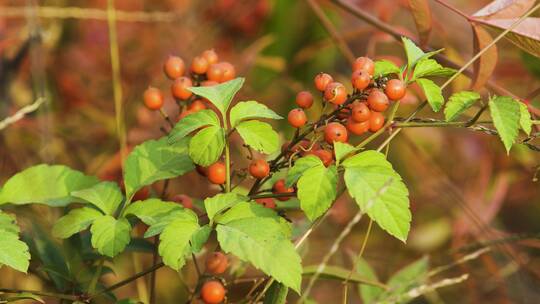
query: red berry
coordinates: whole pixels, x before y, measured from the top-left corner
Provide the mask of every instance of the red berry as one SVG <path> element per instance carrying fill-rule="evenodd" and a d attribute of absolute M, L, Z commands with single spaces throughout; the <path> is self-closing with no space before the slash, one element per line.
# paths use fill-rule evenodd
<path fill-rule="evenodd" d="M 376 132 L 383 127 L 385 120 L 385 119 L 382 113 L 378 112 L 372 112 L 371 115 L 369 122 L 370 128 L 369 128 L 371 132 Z"/>
<path fill-rule="evenodd" d="M 322 73 L 320 73 L 316 75 L 314 80 L 315 86 L 318 91 L 324 92 L 328 84 L 332 83 L 333 81 L 333 79 L 331 75 L 324 73 L 320 72 Z"/>
<path fill-rule="evenodd" d="M 272 189 L 274 194 L 281 194 L 288 193 L 292 193 L 294 192 L 294 188 L 290 187 L 286 187 L 285 180 L 283 179 L 279 179 L 281 180 L 276 181 Z M 290 199 L 290 197 L 279 197 L 275 198 L 281 201 L 286 201 Z"/>
<path fill-rule="evenodd" d="M 200 56 L 197 56 L 193 58 L 190 69 L 193 73 L 201 75 L 201 74 L 205 74 L 207 72 L 209 65 L 209 64 L 205 58 Z"/>
<path fill-rule="evenodd" d="M 367 103 L 360 102 L 362 103 L 357 103 L 352 106 L 351 117 L 357 122 L 363 122 L 369 120 L 369 119 L 371 112 L 369 108 L 366 104 Z"/>
<path fill-rule="evenodd" d="M 388 107 L 389 103 L 388 97 L 381 91 L 377 89 L 373 89 L 370 93 L 367 99 L 370 109 L 374 111 L 381 112 L 385 111 Z"/>
<path fill-rule="evenodd" d="M 206 271 L 211 274 L 215 275 L 224 273 L 228 266 L 228 260 L 226 255 L 221 252 L 216 251 L 211 254 L 206 260 Z"/>
<path fill-rule="evenodd" d="M 206 58 L 207 63 L 210 65 L 214 64 L 218 62 L 219 58 L 217 54 L 213 49 L 208 49 L 210 50 L 205 50 L 201 55 L 205 60 Z"/>
<path fill-rule="evenodd" d="M 370 58 L 366 57 L 358 57 L 353 64 L 353 71 L 362 70 L 366 71 L 369 75 L 373 75 L 375 70 L 375 66 L 373 61 Z"/>
<path fill-rule="evenodd" d="M 354 71 L 351 78 L 353 87 L 356 89 L 361 91 L 365 89 L 369 86 L 371 80 L 371 76 L 370 75 L 367 71 L 363 70 L 357 70 L 355 71 Z"/>
<path fill-rule="evenodd" d="M 267 208 L 274 209 L 276 208 L 276 204 L 272 198 L 258 198 L 260 199 L 255 199 L 256 203 L 257 203 Z"/>
<path fill-rule="evenodd" d="M 198 99 L 194 101 L 188 106 L 188 110 L 194 113 L 202 110 L 206 109 L 206 105 L 205 102 L 200 99 Z"/>
<path fill-rule="evenodd" d="M 367 132 L 370 128 L 370 124 L 369 120 L 367 121 L 361 122 L 357 122 L 351 118 L 350 117 L 347 121 L 346 126 L 347 130 L 356 135 L 361 135 Z"/>
<path fill-rule="evenodd" d="M 327 150 L 321 149 L 319 149 L 314 151 L 313 150 L 312 154 L 318 157 L 323 163 L 327 168 L 333 161 L 333 153 Z"/>
<path fill-rule="evenodd" d="M 222 283 L 216 280 L 212 280 L 204 283 L 202 287 L 200 292 L 202 300 L 207 304 L 219 304 L 224 300 L 226 291 Z"/>
<path fill-rule="evenodd" d="M 249 172 L 254 178 L 259 179 L 265 178 L 265 177 L 269 175 L 270 169 L 269 165 L 266 160 L 262 159 L 258 159 L 252 161 L 249 167 Z"/>
<path fill-rule="evenodd" d="M 207 177 L 210 182 L 214 184 L 224 184 L 226 181 L 226 165 L 221 162 L 217 162 L 207 167 Z"/>
<path fill-rule="evenodd" d="M 221 64 L 223 71 L 223 73 L 221 77 L 221 81 L 219 82 L 225 82 L 233 79 L 236 77 L 236 73 L 235 68 L 231 63 L 227 62 L 223 62 L 219 64 Z"/>
<path fill-rule="evenodd" d="M 301 91 L 296 95 L 296 99 L 295 101 L 298 106 L 304 109 L 306 109 L 310 108 L 313 104 L 313 97 L 311 93 L 307 91 Z"/>
<path fill-rule="evenodd" d="M 179 77 L 181 78 L 177 78 L 171 86 L 171 92 L 173 96 L 174 97 L 181 100 L 185 100 L 192 96 L 192 92 L 188 90 L 188 88 L 192 87 L 192 80 L 186 77 Z"/>
<path fill-rule="evenodd" d="M 392 100 L 396 101 L 401 99 L 405 96 L 406 92 L 406 87 L 402 80 L 396 79 L 392 79 L 387 82 L 385 90 L 385 93 L 390 100 Z"/>
<path fill-rule="evenodd" d="M 177 56 L 169 56 L 165 63 L 163 67 L 165 75 L 170 79 L 173 80 L 183 76 L 183 75 L 185 71 L 185 64 L 182 58 L 181 58 Z"/>
<path fill-rule="evenodd" d="M 336 122 L 331 122 L 333 123 L 330 123 L 326 126 L 324 131 L 325 135 L 325 139 L 327 143 L 331 144 L 335 141 L 342 142 L 347 142 L 348 138 L 348 133 L 346 128 L 341 124 Z"/>
<path fill-rule="evenodd" d="M 347 99 L 347 94 L 346 89 L 344 85 L 338 82 L 334 82 L 327 85 L 325 90 L 324 92 L 324 96 L 325 100 L 329 102 L 334 104 L 339 105 L 343 104 Z"/>
<path fill-rule="evenodd" d="M 177 203 L 179 203 L 185 208 L 192 209 L 193 207 L 193 200 L 188 196 L 184 194 L 178 194 L 173 197 L 172 200 L 173 201 Z"/>
<path fill-rule="evenodd" d="M 289 124 L 295 128 L 299 128 L 303 126 L 307 123 L 307 117 L 305 113 L 302 109 L 298 108 L 291 110 L 288 115 L 288 120 Z"/>
<path fill-rule="evenodd" d="M 147 108 L 151 110 L 158 110 L 162 107 L 164 102 L 163 95 L 160 90 L 154 87 L 149 87 L 149 88 L 145 90 L 143 97 L 144 103 Z"/>

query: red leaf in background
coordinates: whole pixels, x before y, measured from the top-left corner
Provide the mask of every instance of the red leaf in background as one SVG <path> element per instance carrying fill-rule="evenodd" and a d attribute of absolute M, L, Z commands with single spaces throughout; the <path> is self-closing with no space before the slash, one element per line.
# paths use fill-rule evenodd
<path fill-rule="evenodd" d="M 471 88 L 474 90 L 480 90 L 490 78 L 497 64 L 498 57 L 498 53 L 496 45 L 492 45 L 474 64 L 474 74 L 472 78 Z M 490 34 L 480 26 L 476 24 L 472 24 L 474 53 L 476 54 L 492 42 L 493 40 Z"/>
<path fill-rule="evenodd" d="M 536 0 L 497 0 L 492 2 L 475 13 L 473 16 L 484 19 L 504 19 L 519 18 L 529 10 L 535 4 Z"/>
<path fill-rule="evenodd" d="M 409 6 L 415 22 L 419 35 L 421 45 L 424 46 L 427 44 L 432 28 L 432 16 L 430 7 L 427 0 L 408 0 Z"/>
<path fill-rule="evenodd" d="M 522 22 L 504 37 L 509 40 L 517 46 L 535 56 L 540 57 L 540 18 L 528 18 L 522 21 Z M 477 21 L 497 30 L 502 31 L 507 29 L 519 19 L 515 18 L 513 19 L 488 19 L 490 20 L 477 19 Z"/>

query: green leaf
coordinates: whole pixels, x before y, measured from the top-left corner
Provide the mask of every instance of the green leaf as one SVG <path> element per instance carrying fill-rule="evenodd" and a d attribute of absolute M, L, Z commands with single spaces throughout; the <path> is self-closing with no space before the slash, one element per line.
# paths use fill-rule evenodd
<path fill-rule="evenodd" d="M 20 240 L 18 234 L 12 232 L 12 230 L 6 230 L 0 227 L 0 265 L 6 265 L 18 271 L 26 273 L 28 269 L 29 265 L 30 255 L 28 246 Z"/>
<path fill-rule="evenodd" d="M 157 223 L 164 217 L 172 214 L 178 211 L 186 214 L 186 216 L 196 219 L 197 215 L 193 211 L 184 208 L 179 204 L 172 202 L 168 202 L 160 200 L 161 199 L 152 198 L 142 201 L 137 201 L 131 204 L 126 208 L 124 212 L 124 216 L 134 215 L 147 225 L 151 226 Z"/>
<path fill-rule="evenodd" d="M 345 157 L 354 152 L 358 150 L 357 148 L 347 143 L 337 142 L 338 141 L 334 142 L 334 152 L 336 160 L 336 164 L 339 165 L 339 164 Z"/>
<path fill-rule="evenodd" d="M 244 78 L 237 78 L 218 85 L 211 86 L 192 87 L 188 89 L 197 95 L 204 97 L 217 107 L 223 115 L 225 115 L 234 96 L 238 92 L 242 86 L 244 82 Z"/>
<path fill-rule="evenodd" d="M 373 62 L 375 66 L 375 70 L 374 74 L 375 78 L 388 75 L 389 74 L 400 74 L 400 68 L 396 66 L 393 62 L 386 60 L 381 60 Z"/>
<path fill-rule="evenodd" d="M 449 99 L 446 105 L 444 112 L 446 121 L 452 121 L 473 105 L 476 101 L 480 99 L 480 95 L 476 92 L 470 91 L 461 91 L 463 92 L 454 93 Z"/>
<path fill-rule="evenodd" d="M 520 110 L 520 125 L 522 130 L 529 136 L 532 130 L 532 123 L 531 116 L 528 110 L 527 105 L 521 102 L 519 102 Z"/>
<path fill-rule="evenodd" d="M 168 138 L 168 143 L 171 144 L 177 143 L 180 140 L 192 132 L 203 127 L 210 126 L 220 126 L 220 121 L 218 117 L 214 111 L 209 109 L 205 109 L 188 115 L 181 119 L 174 127 L 171 131 Z"/>
<path fill-rule="evenodd" d="M 112 182 L 101 182 L 89 188 L 72 192 L 71 196 L 79 198 L 92 204 L 97 207 L 106 214 L 111 215 L 114 213 L 122 201 L 123 197 L 120 189 L 116 183 Z"/>
<path fill-rule="evenodd" d="M 186 221 L 198 222 L 198 218 L 196 214 L 191 210 L 186 208 L 181 208 L 183 209 L 174 210 L 167 214 L 163 214 L 157 217 L 156 218 L 156 222 L 151 225 L 147 230 L 144 235 L 145 238 L 151 237 L 161 233 L 169 224 L 177 220 Z"/>
<path fill-rule="evenodd" d="M 263 153 L 270 154 L 276 151 L 279 147 L 279 137 L 277 133 L 273 130 L 271 125 L 267 123 L 255 120 L 246 121 L 239 124 L 236 129 L 246 144 L 256 150 Z"/>
<path fill-rule="evenodd" d="M 1 229 L 14 234 L 18 234 L 20 232 L 20 228 L 19 227 L 16 223 L 16 219 L 14 215 L 12 215 L 5 213 L 1 210 L 0 211 L 0 229 Z"/>
<path fill-rule="evenodd" d="M 415 80 L 422 89 L 426 96 L 427 100 L 434 112 L 438 112 L 441 108 L 444 103 L 444 99 L 441 88 L 437 84 L 430 80 L 423 78 Z"/>
<path fill-rule="evenodd" d="M 520 126 L 520 116 L 521 110 L 518 102 L 509 97 L 503 96 L 501 97 L 495 97 L 489 101 L 489 107 L 495 128 L 496 128 L 503 143 L 506 149 L 508 154 L 517 137 Z"/>
<path fill-rule="evenodd" d="M 335 266 L 331 266 L 327 265 L 320 274 L 320 277 L 326 279 L 334 280 L 342 282 L 348 278 L 350 273 L 350 269 L 345 269 L 341 267 Z M 368 284 L 372 286 L 385 286 L 376 280 L 371 280 L 366 276 L 357 274 L 354 271 L 349 279 L 350 282 L 359 283 L 363 283 Z M 313 265 L 304 267 L 303 272 L 303 276 L 309 276 L 313 275 L 318 272 L 319 265 Z"/>
<path fill-rule="evenodd" d="M 285 181 L 287 187 L 291 187 L 295 183 L 296 183 L 305 171 L 313 167 L 318 166 L 324 166 L 321 160 L 316 156 L 312 155 L 308 155 L 299 159 L 295 161 L 294 165 L 288 172 Z"/>
<path fill-rule="evenodd" d="M 390 289 L 380 295 L 379 300 L 390 300 L 391 303 L 407 303 L 410 298 L 409 296 L 404 294 L 408 291 L 419 286 L 425 282 L 427 275 L 429 265 L 427 257 L 424 257 L 408 265 L 396 273 L 389 279 L 387 284 Z M 400 300 L 402 301 L 395 301 Z"/>
<path fill-rule="evenodd" d="M 214 126 L 210 126 L 197 133 L 191 140 L 189 144 L 189 155 L 196 164 L 203 166 L 208 166 L 216 162 L 222 154 L 225 144 L 225 134 L 222 128 Z"/>
<path fill-rule="evenodd" d="M 405 243 L 410 228 L 411 214 L 409 208 L 408 191 L 401 179 L 398 173 L 394 171 L 392 167 L 383 154 L 375 151 L 365 151 L 347 159 L 342 163 L 345 168 L 344 180 L 351 197 L 353 197 L 362 211 L 366 212 L 381 228 Z"/>
<path fill-rule="evenodd" d="M 263 304 L 285 304 L 288 292 L 288 288 L 284 285 L 278 282 L 273 282 L 268 290 L 265 294 Z"/>
<path fill-rule="evenodd" d="M 131 198 L 138 190 L 144 186 L 149 185 L 157 181 L 176 177 L 181 175 L 194 169 L 194 166 L 188 154 L 188 144 L 189 138 L 183 139 L 169 146 L 166 136 L 158 140 L 149 140 L 135 147 L 126 159 L 124 171 L 124 178 L 127 198 Z"/>
<path fill-rule="evenodd" d="M 59 219 L 54 225 L 52 231 L 53 236 L 59 238 L 64 239 L 68 238 L 73 235 L 88 228 L 96 219 L 101 217 L 103 214 L 97 210 L 93 208 L 89 207 L 84 207 L 71 210 L 70 212 Z"/>
<path fill-rule="evenodd" d="M 15 295 L 12 295 L 6 298 L 6 302 L 9 303 L 14 302 L 27 300 L 31 300 L 35 303 L 46 303 L 42 298 L 37 295 L 34 294 L 29 292 L 22 292 Z M 3 303 L 5 302 L 0 302 Z"/>
<path fill-rule="evenodd" d="M 251 119 L 256 118 L 281 119 L 283 118 L 270 109 L 266 105 L 253 101 L 242 101 L 244 102 L 239 102 L 231 109 L 230 114 L 230 123 L 232 128 L 236 127 L 238 123 L 243 120 Z"/>
<path fill-rule="evenodd" d="M 291 226 L 289 222 L 282 217 L 277 214 L 274 210 L 267 208 L 253 202 L 240 202 L 235 205 L 230 209 L 226 212 L 220 215 L 216 216 L 215 222 L 219 224 L 227 224 L 230 222 L 237 220 L 257 217 L 260 218 L 268 218 L 273 220 L 281 226 L 281 234 L 285 235 L 290 238 L 291 232 Z"/>
<path fill-rule="evenodd" d="M 185 258 L 191 254 L 192 252 L 190 244 L 190 240 L 199 227 L 198 222 L 182 219 L 177 219 L 168 224 L 160 235 L 160 243 L 158 249 L 160 255 L 163 259 L 164 264 L 178 271 L 185 263 Z"/>
<path fill-rule="evenodd" d="M 411 80 L 413 81 L 420 78 L 425 77 L 433 77 L 438 76 L 445 77 L 453 75 L 456 71 L 450 68 L 446 68 L 440 65 L 436 60 L 432 59 L 422 59 L 418 61 L 414 70 L 413 78 Z"/>
<path fill-rule="evenodd" d="M 366 284 L 359 284 L 359 292 L 362 298 L 363 303 L 375 303 L 380 294 L 384 292 L 384 289 L 380 287 Z M 369 264 L 361 257 L 356 264 L 356 272 L 364 277 L 369 280 L 375 281 L 379 281 L 375 272 Z"/>
<path fill-rule="evenodd" d="M 408 66 L 409 69 L 415 68 L 414 67 L 417 61 L 425 55 L 426 54 L 409 39 L 405 37 L 402 37 L 402 42 L 403 42 L 407 58 Z"/>
<path fill-rule="evenodd" d="M 221 193 L 209 198 L 204 200 L 205 209 L 207 213 L 208 217 L 211 221 L 214 219 L 214 216 L 222 211 L 231 207 L 237 204 L 237 203 L 249 201 L 249 198 L 243 196 L 236 193 Z"/>
<path fill-rule="evenodd" d="M 72 192 L 90 187 L 99 182 L 97 178 L 85 175 L 80 172 L 61 165 L 50 166 L 45 164 L 35 166 L 31 167 L 11 177 L 4 185 L 0 193 L 0 204 L 10 203 L 18 205 L 34 203 L 44 204 L 53 207 L 65 206 L 70 203 L 79 200 L 71 196 Z"/>
<path fill-rule="evenodd" d="M 208 240 L 209 237 L 212 230 L 212 227 L 208 225 L 204 225 L 196 230 L 193 234 L 191 238 L 191 242 L 192 250 L 195 253 L 200 252 Z"/>
<path fill-rule="evenodd" d="M 326 212 L 330 207 L 335 199 L 337 194 L 337 169 L 334 165 L 327 168 L 323 166 L 315 166 L 305 171 L 298 181 L 297 185 L 298 189 L 298 199 L 300 200 L 301 208 L 307 216 L 312 222 Z"/>
<path fill-rule="evenodd" d="M 225 225 L 220 224 L 216 227 L 218 240 L 221 247 L 225 252 L 234 254 L 243 261 L 249 262 L 254 266 L 275 279 L 279 282 L 299 293 L 300 289 L 302 268 L 301 264 L 301 260 L 292 243 L 282 234 L 281 227 L 277 222 L 269 218 L 252 217 L 229 222 Z"/>
<path fill-rule="evenodd" d="M 123 218 L 117 219 L 109 215 L 104 215 L 96 219 L 95 219 L 91 227 L 91 232 L 92 236 L 91 241 L 93 247 L 97 249 L 100 254 L 113 257 L 122 252 L 130 241 L 130 235 L 131 227 L 127 219 Z"/>

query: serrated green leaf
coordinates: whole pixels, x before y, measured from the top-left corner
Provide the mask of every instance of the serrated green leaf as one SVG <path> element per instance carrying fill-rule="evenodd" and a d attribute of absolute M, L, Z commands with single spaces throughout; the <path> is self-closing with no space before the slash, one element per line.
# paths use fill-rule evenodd
<path fill-rule="evenodd" d="M 222 128 L 214 126 L 210 126 L 197 133 L 191 140 L 189 144 L 189 155 L 196 164 L 203 166 L 208 166 L 216 162 L 221 157 L 225 144 L 225 134 Z"/>
<path fill-rule="evenodd" d="M 126 159 L 124 171 L 124 177 L 126 192 L 128 199 L 142 187 L 153 183 L 157 181 L 176 177 L 181 175 L 194 169 L 193 163 L 188 155 L 188 144 L 189 138 L 183 139 L 171 145 L 168 144 L 166 136 L 158 140 L 149 140 L 135 147 Z"/>
<path fill-rule="evenodd" d="M 222 211 L 231 207 L 237 204 L 237 203 L 249 201 L 249 198 L 243 196 L 236 193 L 221 193 L 209 198 L 204 200 L 204 204 L 208 217 L 212 221 L 214 218 L 214 216 Z"/>
<path fill-rule="evenodd" d="M 444 103 L 444 99 L 441 88 L 434 82 L 428 79 L 421 78 L 416 80 L 417 84 L 421 87 L 425 95 L 427 100 L 434 112 L 438 112 L 441 108 Z"/>
<path fill-rule="evenodd" d="M 308 155 L 299 159 L 295 161 L 294 165 L 288 172 L 285 181 L 287 187 L 291 187 L 295 183 L 296 183 L 303 173 L 307 170 L 313 167 L 318 166 L 324 166 L 321 160 L 316 156 L 312 155 Z"/>
<path fill-rule="evenodd" d="M 338 142 L 334 142 L 334 153 L 336 160 L 336 164 L 340 165 L 339 164 L 345 157 L 354 152 L 358 150 L 357 148 L 347 143 Z"/>
<path fill-rule="evenodd" d="M 191 244 L 192 250 L 195 254 L 196 253 L 200 252 L 208 240 L 208 239 L 213 228 L 208 225 L 204 225 L 196 230 L 193 234 L 191 238 Z"/>
<path fill-rule="evenodd" d="M 162 218 L 170 215 L 176 212 L 180 212 L 187 217 L 196 220 L 197 216 L 193 211 L 189 209 L 183 208 L 180 204 L 172 202 L 164 201 L 155 198 L 151 198 L 143 201 L 137 201 L 131 204 L 126 208 L 124 212 L 124 216 L 134 215 L 147 225 L 151 226 L 159 222 Z"/>
<path fill-rule="evenodd" d="M 480 95 L 476 92 L 470 91 L 461 91 L 463 92 L 454 93 L 449 99 L 444 110 L 445 117 L 446 121 L 452 121 L 473 105 L 476 101 L 480 99 Z"/>
<path fill-rule="evenodd" d="M 190 91 L 209 100 L 213 104 L 214 104 L 223 115 L 225 115 L 234 96 L 238 92 L 242 86 L 244 82 L 244 78 L 235 78 L 235 79 L 213 86 L 207 86 L 193 87 L 189 88 Z"/>
<path fill-rule="evenodd" d="M 409 69 L 412 69 L 420 58 L 422 58 L 425 54 L 424 52 L 409 39 L 405 37 L 402 37 L 402 42 L 403 42 L 407 58 L 408 66 Z"/>
<path fill-rule="evenodd" d="M 1 210 L 0 211 L 0 229 L 10 232 L 14 234 L 18 234 L 20 232 L 20 228 L 19 227 L 16 223 L 16 219 L 14 215 L 12 215 L 5 213 Z"/>
<path fill-rule="evenodd" d="M 88 228 L 96 219 L 101 217 L 103 214 L 94 208 L 86 207 L 71 210 L 69 213 L 57 220 L 53 227 L 52 232 L 53 236 L 59 238 L 63 239 L 68 238 L 73 235 Z"/>
<path fill-rule="evenodd" d="M 20 240 L 18 234 L 14 233 L 10 230 L 0 229 L 0 265 L 6 265 L 18 271 L 26 273 L 28 269 L 29 265 L 30 255 L 28 246 Z"/>
<path fill-rule="evenodd" d="M 168 143 L 173 144 L 177 142 L 192 132 L 200 128 L 208 126 L 220 126 L 220 120 L 214 111 L 209 109 L 205 109 L 188 115 L 181 119 L 174 127 L 171 131 L 168 138 Z"/>
<path fill-rule="evenodd" d="M 453 75 L 456 71 L 450 68 L 446 68 L 439 64 L 436 60 L 427 58 L 428 59 L 422 59 L 418 61 L 414 70 L 412 81 L 419 78 L 428 77 L 447 77 Z"/>
<path fill-rule="evenodd" d="M 238 103 L 230 110 L 230 123 L 232 128 L 236 127 L 242 120 L 246 120 L 256 118 L 281 119 L 283 118 L 270 109 L 266 105 L 253 101 L 243 101 Z"/>
<path fill-rule="evenodd" d="M 315 166 L 305 171 L 297 182 L 298 192 L 298 199 L 300 200 L 301 208 L 309 219 L 313 221 L 326 212 L 336 198 L 337 192 L 337 169 L 334 165 L 327 168 L 323 166 Z"/>
<path fill-rule="evenodd" d="M 177 219 L 168 224 L 160 235 L 160 243 L 158 249 L 160 255 L 163 259 L 164 264 L 178 271 L 185 263 L 185 258 L 191 254 L 190 240 L 199 227 L 197 222 L 181 219 Z"/>
<path fill-rule="evenodd" d="M 363 303 L 375 303 L 380 294 L 384 293 L 384 289 L 380 287 L 366 284 L 359 284 L 358 287 Z M 362 258 L 359 258 L 356 264 L 356 272 L 366 278 L 366 279 L 378 282 L 379 280 L 375 272 L 371 266 Z"/>
<path fill-rule="evenodd" d="M 290 238 L 291 232 L 291 226 L 289 222 L 280 216 L 273 210 L 262 206 L 253 202 L 240 202 L 235 205 L 230 209 L 226 212 L 220 215 L 216 216 L 215 222 L 219 224 L 227 224 L 232 221 L 256 217 L 263 218 L 268 218 L 273 220 L 280 225 L 282 229 L 281 234 L 285 235 Z"/>
<path fill-rule="evenodd" d="M 218 240 L 221 247 L 225 252 L 233 254 L 242 260 L 249 262 L 254 266 L 275 279 L 279 282 L 299 293 L 300 288 L 302 268 L 301 264 L 301 260 L 292 243 L 282 234 L 280 225 L 275 221 L 269 218 L 252 217 L 228 222 L 226 225 L 220 224 L 216 227 Z"/>
<path fill-rule="evenodd" d="M 96 248 L 99 253 L 106 256 L 113 257 L 122 252 L 130 241 L 130 236 L 131 226 L 125 218 L 116 219 L 109 215 L 104 215 L 94 220 L 91 227 L 91 232 L 92 236 L 91 241 L 93 247 Z"/>
<path fill-rule="evenodd" d="M 399 74 L 401 70 L 393 62 L 386 60 L 379 60 L 374 62 L 375 67 L 374 76 L 375 78 L 388 75 L 389 74 Z"/>
<path fill-rule="evenodd" d="M 273 282 L 268 290 L 265 294 L 263 304 L 285 304 L 288 292 L 288 288 L 284 285 L 278 282 Z"/>
<path fill-rule="evenodd" d="M 520 125 L 522 130 L 529 136 L 532 130 L 532 123 L 531 116 L 528 110 L 527 105 L 521 102 L 519 102 L 520 110 Z"/>
<path fill-rule="evenodd" d="M 351 197 L 353 197 L 362 211 L 366 212 L 381 228 L 405 243 L 410 228 L 411 214 L 409 208 L 408 191 L 401 179 L 398 173 L 394 171 L 392 167 L 383 154 L 375 151 L 365 151 L 347 159 L 342 163 L 345 168 L 344 180 Z"/>
<path fill-rule="evenodd" d="M 80 172 L 61 165 L 50 165 L 42 164 L 25 169 L 10 178 L 4 185 L 0 193 L 0 205 L 8 203 L 19 205 L 34 203 L 43 204 L 53 207 L 65 206 L 70 203 L 80 201 L 70 195 L 72 192 L 90 187 L 100 182 L 96 177 L 84 175 Z"/>
<path fill-rule="evenodd" d="M 249 120 L 251 121 L 246 121 L 239 124 L 236 129 L 246 144 L 254 149 L 259 151 L 263 153 L 270 154 L 276 151 L 279 147 L 279 137 L 277 133 L 273 129 L 271 125 L 267 123 L 255 120 Z"/>
<path fill-rule="evenodd" d="M 123 200 L 123 196 L 119 187 L 117 183 L 111 182 L 101 182 L 89 188 L 72 192 L 71 195 L 92 204 L 97 207 L 106 214 L 111 215 L 115 212 L 122 201 Z"/>
<path fill-rule="evenodd" d="M 520 126 L 520 107 L 518 102 L 509 97 L 503 96 L 499 97 L 495 97 L 489 101 L 489 108 L 493 122 L 506 149 L 508 154 L 517 137 Z"/>
<path fill-rule="evenodd" d="M 172 209 L 169 213 L 165 214 L 161 214 L 155 217 L 155 221 L 147 230 L 144 235 L 145 238 L 151 237 L 161 233 L 168 225 L 174 221 L 180 220 L 183 221 L 187 221 L 198 222 L 198 218 L 196 213 L 189 209 L 185 208 L 179 209 Z"/>

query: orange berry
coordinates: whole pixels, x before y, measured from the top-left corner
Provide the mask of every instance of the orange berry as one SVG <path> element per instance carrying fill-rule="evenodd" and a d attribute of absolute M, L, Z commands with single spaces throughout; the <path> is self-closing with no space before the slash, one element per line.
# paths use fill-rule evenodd
<path fill-rule="evenodd" d="M 368 96 L 367 101 L 369 106 L 371 110 L 379 112 L 383 112 L 387 109 L 389 105 L 389 101 L 387 96 L 381 91 L 377 89 L 373 89 Z"/>
<path fill-rule="evenodd" d="M 358 70 L 354 71 L 351 78 L 353 87 L 358 90 L 362 91 L 368 87 L 371 81 L 371 77 L 369 73 L 367 71 L 363 70 Z"/>
<path fill-rule="evenodd" d="M 194 113 L 195 112 L 197 112 L 206 109 L 206 104 L 200 99 L 198 99 L 194 101 L 188 106 L 188 110 Z"/>
<path fill-rule="evenodd" d="M 320 72 L 322 73 L 317 74 L 314 79 L 315 86 L 318 91 L 324 92 L 328 84 L 332 83 L 333 81 L 333 79 L 331 75 L 324 73 Z"/>
<path fill-rule="evenodd" d="M 385 120 L 385 119 L 382 113 L 378 112 L 372 112 L 371 115 L 369 122 L 370 128 L 369 128 L 371 132 L 376 132 L 383 127 Z"/>
<path fill-rule="evenodd" d="M 205 74 L 207 72 L 209 65 L 209 64 L 205 58 L 200 56 L 197 56 L 193 58 L 190 69 L 193 73 L 201 75 L 201 74 Z"/>
<path fill-rule="evenodd" d="M 143 97 L 144 103 L 147 108 L 151 110 L 159 110 L 163 106 L 164 100 L 163 95 L 160 90 L 154 87 L 150 87 L 145 90 Z"/>
<path fill-rule="evenodd" d="M 294 188 L 290 187 L 286 187 L 285 181 L 284 179 L 280 179 L 276 181 L 272 189 L 274 194 L 294 193 Z M 286 201 L 290 199 L 290 197 L 279 197 L 275 198 L 281 201 Z"/>
<path fill-rule="evenodd" d="M 226 255 L 221 252 L 215 251 L 217 252 L 213 252 L 206 260 L 206 264 L 205 262 L 207 272 L 215 275 L 224 273 L 228 266 L 228 260 Z"/>
<path fill-rule="evenodd" d="M 207 177 L 210 182 L 214 184 L 224 184 L 226 181 L 226 165 L 221 162 L 217 162 L 207 167 Z"/>
<path fill-rule="evenodd" d="M 369 119 L 371 112 L 369 108 L 366 103 L 362 102 L 361 103 L 357 103 L 352 106 L 351 117 L 357 122 L 363 122 L 369 120 Z"/>
<path fill-rule="evenodd" d="M 181 58 L 177 56 L 169 56 L 165 63 L 163 67 L 164 72 L 167 77 L 172 80 L 176 79 L 184 75 L 185 69 L 185 64 L 182 58 Z"/>
<path fill-rule="evenodd" d="M 351 118 L 350 117 L 347 121 L 346 126 L 347 130 L 356 135 L 361 135 L 367 132 L 370 128 L 370 124 L 369 120 L 362 122 L 357 122 Z"/>
<path fill-rule="evenodd" d="M 224 300 L 226 291 L 222 283 L 216 280 L 212 280 L 204 283 L 202 287 L 200 292 L 202 300 L 207 304 L 219 304 Z"/>
<path fill-rule="evenodd" d="M 263 159 L 257 159 L 252 161 L 249 167 L 249 172 L 253 177 L 257 179 L 261 179 L 266 177 L 270 174 L 270 169 L 269 165 L 267 161 Z"/>
<path fill-rule="evenodd" d="M 173 96 L 174 97 L 181 100 L 185 100 L 192 96 L 193 93 L 189 90 L 187 89 L 193 86 L 191 79 L 187 77 L 178 77 L 171 86 L 171 92 Z"/>
<path fill-rule="evenodd" d="M 312 94 L 308 91 L 300 91 L 296 96 L 296 97 L 295 101 L 298 106 L 304 109 L 306 109 L 310 108 L 313 104 L 313 98 Z"/>
<path fill-rule="evenodd" d="M 274 200 L 271 198 L 258 198 L 260 199 L 255 199 L 256 203 L 261 205 L 267 208 L 274 209 L 276 208 L 276 204 Z"/>
<path fill-rule="evenodd" d="M 288 120 L 289 124 L 295 128 L 299 128 L 303 126 L 307 123 L 307 117 L 305 113 L 302 109 L 298 108 L 291 110 L 288 115 Z"/>
<path fill-rule="evenodd" d="M 193 199 L 188 196 L 184 194 L 177 194 L 179 195 L 175 195 L 172 199 L 173 202 L 179 203 L 185 208 L 192 209 L 193 207 Z"/>
<path fill-rule="evenodd" d="M 325 139 L 327 143 L 332 144 L 336 141 L 341 142 L 347 142 L 348 140 L 348 133 L 346 128 L 341 124 L 336 122 L 331 122 L 333 123 L 330 123 L 326 126 L 324 131 Z"/>
<path fill-rule="evenodd" d="M 343 104 L 347 99 L 347 94 L 346 89 L 344 85 L 338 82 L 333 82 L 329 84 L 328 84 L 324 92 L 324 96 L 325 100 L 329 102 L 334 104 L 339 105 Z"/>
<path fill-rule="evenodd" d="M 363 70 L 369 73 L 369 75 L 373 75 L 375 70 L 375 66 L 373 61 L 370 58 L 366 57 L 358 57 L 353 64 L 353 68 L 352 66 L 353 71 L 362 70 Z"/>
<path fill-rule="evenodd" d="M 225 82 L 234 79 L 236 76 L 236 72 L 235 68 L 231 63 L 227 62 L 223 62 L 219 64 L 221 64 L 223 71 L 223 73 L 221 77 L 221 81 L 219 82 Z"/>
<path fill-rule="evenodd" d="M 318 157 L 323 163 L 326 167 L 330 166 L 333 161 L 333 153 L 327 150 L 322 149 L 318 149 L 318 150 L 313 151 L 312 154 Z"/>
<path fill-rule="evenodd" d="M 208 80 L 217 82 L 220 83 L 224 73 L 224 69 L 220 63 L 217 63 L 210 65 L 206 73 Z"/>
<path fill-rule="evenodd" d="M 210 50 L 206 50 L 200 55 L 204 58 L 205 58 L 209 65 L 210 65 L 214 64 L 218 62 L 219 58 L 217 54 L 214 50 L 215 49 L 208 49 Z"/>
<path fill-rule="evenodd" d="M 385 90 L 385 93 L 390 100 L 396 101 L 401 99 L 405 96 L 406 92 L 406 87 L 403 81 L 402 81 L 398 79 L 392 79 L 387 82 Z"/>

